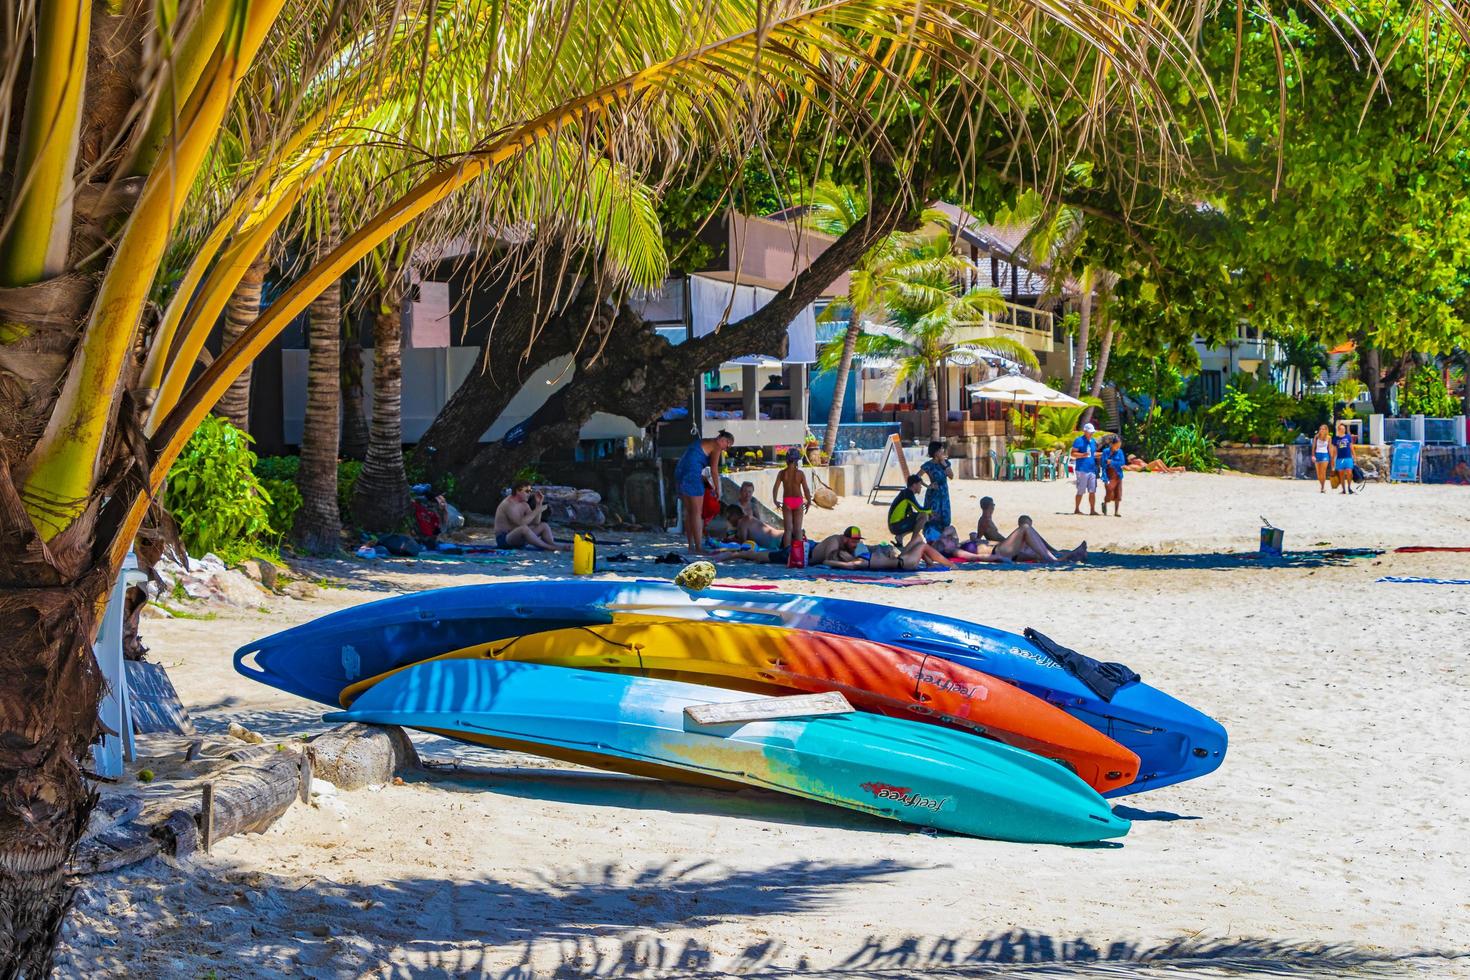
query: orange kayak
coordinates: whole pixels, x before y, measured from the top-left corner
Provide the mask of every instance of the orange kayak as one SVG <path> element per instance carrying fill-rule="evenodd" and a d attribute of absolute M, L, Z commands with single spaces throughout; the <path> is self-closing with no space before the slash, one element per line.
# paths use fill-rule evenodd
<path fill-rule="evenodd" d="M 965 729 L 1063 763 L 1100 793 L 1130 784 L 1137 776 L 1139 759 L 1131 750 L 1058 708 L 1006 682 L 951 661 L 866 640 L 757 624 L 725 623 L 647 616 L 617 615 L 614 622 L 523 635 L 462 649 L 434 659 L 488 658 L 691 680 L 712 686 L 754 690 L 767 686 L 811 692 L 839 691 L 860 710 Z M 359 682 L 341 692 L 344 706 L 387 674 Z"/>

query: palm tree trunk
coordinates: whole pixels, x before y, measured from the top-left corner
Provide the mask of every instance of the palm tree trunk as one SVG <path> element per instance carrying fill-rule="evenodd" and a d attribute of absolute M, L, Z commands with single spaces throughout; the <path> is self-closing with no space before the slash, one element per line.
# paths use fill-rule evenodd
<path fill-rule="evenodd" d="M 1090 392 L 1091 398 L 1099 398 L 1104 385 L 1105 377 L 1110 355 L 1110 350 L 1115 334 L 1114 325 L 1110 318 L 1106 318 L 1104 331 L 1100 344 L 1099 358 Z M 1085 410 L 1080 424 L 1085 424 L 1093 419 L 1094 408 L 1090 406 Z"/>
<path fill-rule="evenodd" d="M 226 347 L 235 341 L 260 313 L 263 284 L 269 263 L 265 256 L 260 256 L 248 267 L 226 304 L 222 344 Z M 229 421 L 239 429 L 248 431 L 252 369 L 247 366 L 234 383 L 230 386 L 217 404 L 215 413 Z"/>
<path fill-rule="evenodd" d="M 1464 380 L 1464 384 L 1462 392 L 1462 400 L 1461 411 L 1463 415 L 1470 416 L 1470 347 L 1461 351 L 1461 363 Z"/>
<path fill-rule="evenodd" d="M 402 363 L 401 357 L 403 284 L 401 275 L 390 272 L 388 284 L 381 290 L 374 320 L 374 392 L 372 425 L 366 459 L 356 484 L 352 504 L 353 517 L 365 529 L 375 531 L 396 530 L 406 516 L 409 498 L 402 448 L 402 419 L 401 415 Z"/>
<path fill-rule="evenodd" d="M 337 468 L 339 445 L 341 400 L 340 379 L 341 283 L 335 282 L 309 305 L 307 400 L 297 481 L 304 502 L 296 515 L 290 538 L 297 548 L 308 553 L 335 553 L 340 549 L 341 523 L 337 497 Z M 334 200 L 329 199 L 327 220 L 318 246 L 323 254 L 336 247 L 339 228 Z"/>
<path fill-rule="evenodd" d="M 1082 292 L 1080 298 L 1079 323 L 1073 367 L 1067 393 L 1074 398 L 1080 395 L 1088 350 L 1092 301 L 1092 278 L 1089 270 L 1084 272 L 1082 279 Z"/>
<path fill-rule="evenodd" d="M 927 396 L 930 404 L 931 440 L 943 441 L 943 432 L 940 407 L 938 396 L 940 365 L 936 364 L 926 371 L 926 380 Z"/>
<path fill-rule="evenodd" d="M 341 383 L 343 414 L 340 454 L 344 458 L 354 460 L 364 460 L 368 451 L 370 438 L 364 406 L 362 359 L 358 325 L 354 322 L 348 328 L 341 354 Z"/>
<path fill-rule="evenodd" d="M 859 311 L 854 310 L 844 340 L 843 350 L 836 371 L 832 401 L 822 448 L 825 458 L 830 460 L 835 450 L 845 399 L 847 386 L 854 358 L 857 341 L 861 332 L 861 320 Z"/>

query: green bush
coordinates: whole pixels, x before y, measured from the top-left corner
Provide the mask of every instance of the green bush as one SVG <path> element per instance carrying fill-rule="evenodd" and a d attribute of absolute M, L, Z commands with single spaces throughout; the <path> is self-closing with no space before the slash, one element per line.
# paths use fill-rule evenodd
<path fill-rule="evenodd" d="M 295 482 L 300 461 L 298 456 L 274 456 L 258 458 L 253 468 L 255 475 L 263 480 L 274 480 Z"/>
<path fill-rule="evenodd" d="M 1321 424 L 1331 424 L 1334 400 L 1329 393 L 1304 395 L 1299 401 L 1286 420 L 1300 433 L 1312 436 Z"/>
<path fill-rule="evenodd" d="M 347 460 L 338 462 L 337 473 L 337 493 L 340 518 L 344 527 L 355 523 L 351 515 L 351 505 L 356 483 L 361 471 L 363 464 L 358 461 Z"/>
<path fill-rule="evenodd" d="M 1451 417 L 1459 414 L 1459 402 L 1449 392 L 1439 371 L 1426 367 L 1416 371 L 1409 377 L 1399 398 L 1400 415 L 1407 416 L 1421 414 L 1430 417 Z"/>
<path fill-rule="evenodd" d="M 1237 373 L 1226 390 L 1220 402 L 1207 410 L 1206 414 L 1214 431 L 1222 440 L 1239 442 L 1276 443 L 1289 441 L 1294 437 L 1283 428 L 1282 419 L 1291 415 L 1296 409 L 1296 402 L 1276 389 L 1267 382 L 1258 381 Z"/>
<path fill-rule="evenodd" d="M 298 455 L 260 458 L 254 466 L 254 472 L 276 501 L 271 510 L 271 526 L 282 534 L 289 530 L 302 500 L 297 484 L 300 462 Z M 340 516 L 344 525 L 352 524 L 351 503 L 357 480 L 361 472 L 362 462 L 338 461 L 337 492 Z"/>
<path fill-rule="evenodd" d="M 302 505 L 303 501 L 294 479 L 261 478 L 260 483 L 269 496 L 270 502 L 267 508 L 268 523 L 278 538 L 286 533 L 293 525 L 295 515 Z"/>
<path fill-rule="evenodd" d="M 1168 466 L 1183 466 L 1194 472 L 1213 472 L 1221 469 L 1221 463 L 1216 456 L 1214 444 L 1199 424 L 1180 424 L 1168 426 L 1163 438 L 1163 443 L 1156 457 Z"/>
<path fill-rule="evenodd" d="M 251 437 L 217 416 L 206 416 L 170 470 L 165 497 L 166 507 L 177 523 L 182 541 L 189 553 L 197 556 L 212 552 L 229 563 L 266 552 L 280 533 L 270 524 L 269 511 L 273 501 L 253 471 L 257 456 L 250 449 Z"/>

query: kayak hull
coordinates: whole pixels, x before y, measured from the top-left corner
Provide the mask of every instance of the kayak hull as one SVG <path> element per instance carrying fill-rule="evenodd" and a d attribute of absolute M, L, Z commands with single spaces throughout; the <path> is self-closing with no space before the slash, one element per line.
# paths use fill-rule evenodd
<path fill-rule="evenodd" d="M 1008 683 L 940 658 L 853 638 L 753 624 L 618 614 L 614 623 L 536 633 L 478 645 L 443 655 L 447 659 L 495 659 L 654 676 L 690 678 L 706 684 L 744 689 L 763 684 L 810 692 L 838 691 L 861 710 L 968 730 L 1063 763 L 1094 789 L 1104 791 L 1125 786 L 1137 776 L 1138 756 L 1074 717 Z M 345 689 L 340 697 L 344 706 L 380 680 L 383 674 Z"/>
<path fill-rule="evenodd" d="M 710 589 L 693 598 L 668 582 L 632 582 L 580 578 L 485 584 L 427 591 L 385 599 L 340 611 L 249 644 L 235 653 L 236 668 L 248 677 L 322 703 L 336 705 L 342 689 L 365 678 L 464 647 L 531 632 L 610 622 L 617 613 L 632 613 L 785 627 L 869 640 L 940 658 L 1000 678 L 1057 707 L 1123 745 L 1140 758 L 1138 778 L 1106 795 L 1117 796 L 1155 789 L 1208 774 L 1221 765 L 1229 743 L 1223 726 L 1205 714 L 1141 681 L 1123 686 L 1107 702 L 1017 634 L 934 614 L 861 601 L 770 592 Z"/>
<path fill-rule="evenodd" d="M 667 771 L 772 790 L 935 829 L 981 837 L 1035 843 L 1084 843 L 1126 835 L 1129 822 L 1113 814 L 1104 799 L 1063 767 L 1022 750 L 952 730 L 860 712 L 702 728 L 683 715 L 687 706 L 752 700 L 751 694 L 677 682 L 525 663 L 478 659 L 441 659 L 413 665 L 372 686 L 347 710 L 326 715 L 327 720 L 405 725 L 490 744 L 503 741 L 546 754 L 575 753 L 580 761 L 621 772 Z"/>

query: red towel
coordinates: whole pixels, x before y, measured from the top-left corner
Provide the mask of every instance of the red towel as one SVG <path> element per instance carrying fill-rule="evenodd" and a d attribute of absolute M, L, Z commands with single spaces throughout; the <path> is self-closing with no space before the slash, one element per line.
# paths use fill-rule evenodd
<path fill-rule="evenodd" d="M 1394 549 L 1395 553 L 1420 553 L 1439 552 L 1470 553 L 1470 547 L 1448 547 L 1426 546 L 1407 546 Z"/>

